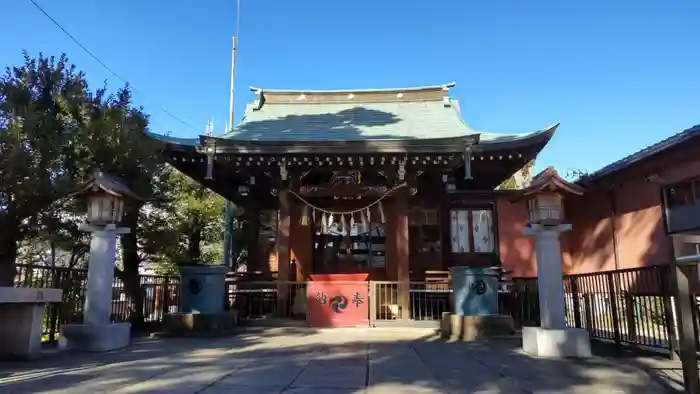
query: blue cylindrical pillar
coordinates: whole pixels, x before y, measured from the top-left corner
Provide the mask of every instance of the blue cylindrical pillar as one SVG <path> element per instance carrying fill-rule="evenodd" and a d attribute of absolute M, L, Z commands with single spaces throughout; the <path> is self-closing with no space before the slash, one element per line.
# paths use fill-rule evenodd
<path fill-rule="evenodd" d="M 498 307 L 498 282 L 500 274 L 498 270 L 490 268 L 475 268 L 463 266 L 458 266 L 449 268 L 451 276 L 452 286 L 453 290 L 451 299 L 452 313 L 459 316 L 491 316 L 499 314 Z"/>

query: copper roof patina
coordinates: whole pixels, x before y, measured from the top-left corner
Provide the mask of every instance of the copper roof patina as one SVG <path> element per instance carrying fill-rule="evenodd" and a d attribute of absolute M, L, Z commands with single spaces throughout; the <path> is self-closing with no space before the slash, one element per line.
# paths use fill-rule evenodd
<path fill-rule="evenodd" d="M 430 145 L 431 140 L 442 146 L 447 141 L 474 141 L 481 149 L 489 150 L 537 145 L 544 147 L 558 127 L 558 123 L 538 131 L 522 134 L 503 134 L 482 132 L 470 128 L 463 120 L 458 101 L 449 96 L 449 90 L 455 83 L 439 85 L 404 88 L 352 90 L 282 90 L 251 88 L 256 96 L 255 100 L 248 104 L 241 123 L 230 132 L 220 137 L 203 137 L 190 139 L 151 135 L 164 142 L 182 147 L 200 147 L 210 141 L 217 145 L 261 143 L 267 146 L 295 143 L 332 146 L 340 142 L 356 143 L 374 141 L 388 143 L 406 141 L 408 145 L 399 145 L 413 148 L 419 143 Z"/>
<path fill-rule="evenodd" d="M 480 144 L 496 143 L 526 139 L 542 132 L 548 134 L 555 129 L 556 125 L 535 133 L 523 134 L 502 134 L 484 133 L 471 129 L 462 119 L 458 101 L 449 97 L 449 88 L 456 84 L 451 84 L 406 88 L 359 90 L 336 90 L 320 91 L 298 90 L 274 90 L 251 88 L 256 94 L 256 100 L 248 105 L 241 124 L 223 137 L 234 140 L 259 141 L 340 141 L 430 139 L 457 138 L 480 134 Z"/>

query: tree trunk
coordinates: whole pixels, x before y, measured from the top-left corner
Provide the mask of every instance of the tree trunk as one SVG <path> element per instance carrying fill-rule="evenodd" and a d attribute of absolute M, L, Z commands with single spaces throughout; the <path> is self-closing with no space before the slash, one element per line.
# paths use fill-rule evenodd
<path fill-rule="evenodd" d="M 187 255 L 189 260 L 188 263 L 197 263 L 201 261 L 201 245 L 202 231 L 199 226 L 195 226 L 195 229 L 189 234 L 188 247 Z"/>
<path fill-rule="evenodd" d="M 14 286 L 14 281 L 16 274 L 16 268 L 15 264 L 18 253 L 18 244 L 14 234 L 6 227 L 2 227 L 5 229 L 0 232 L 0 286 Z"/>
<path fill-rule="evenodd" d="M 122 223 L 125 227 L 131 228 L 131 232 L 121 236 L 120 241 L 122 249 L 123 267 L 123 271 L 119 276 L 123 281 L 125 290 L 129 297 L 130 301 L 130 320 L 133 331 L 140 331 L 144 328 L 143 299 L 140 283 L 139 269 L 140 259 L 138 254 L 137 233 L 138 218 L 139 210 L 138 206 L 128 206 L 125 210 Z"/>

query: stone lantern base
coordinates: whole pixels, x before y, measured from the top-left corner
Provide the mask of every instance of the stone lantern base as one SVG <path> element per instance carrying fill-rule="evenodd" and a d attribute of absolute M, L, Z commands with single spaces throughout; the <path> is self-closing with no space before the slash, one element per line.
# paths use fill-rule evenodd
<path fill-rule="evenodd" d="M 523 327 L 522 332 L 523 349 L 527 353 L 540 357 L 562 358 L 563 357 L 586 358 L 591 357 L 590 337 L 588 331 L 578 328 L 550 329 L 538 327 Z"/>
<path fill-rule="evenodd" d="M 515 332 L 513 318 L 508 315 L 474 316 L 464 316 L 448 313 L 443 313 L 440 329 L 440 334 L 442 338 L 456 341 L 474 341 L 491 338 L 503 338 L 511 337 Z"/>
<path fill-rule="evenodd" d="M 69 324 L 61 326 L 61 337 L 58 341 L 65 341 L 61 344 L 68 350 L 91 351 L 108 351 L 120 349 L 128 346 L 131 341 L 131 325 L 128 323 L 114 323 L 112 324 L 99 325 L 77 324 Z"/>

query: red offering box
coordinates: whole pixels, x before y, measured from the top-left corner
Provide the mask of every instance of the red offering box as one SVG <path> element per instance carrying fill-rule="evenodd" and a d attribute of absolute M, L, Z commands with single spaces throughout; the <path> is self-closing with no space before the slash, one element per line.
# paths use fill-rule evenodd
<path fill-rule="evenodd" d="M 307 321 L 310 327 L 369 327 L 368 289 L 367 274 L 363 274 L 341 274 L 311 275 L 311 280 L 307 285 Z"/>
<path fill-rule="evenodd" d="M 312 281 L 327 282 L 361 282 L 366 281 L 369 275 L 368 273 L 344 273 L 342 274 L 311 274 L 310 277 Z"/>

